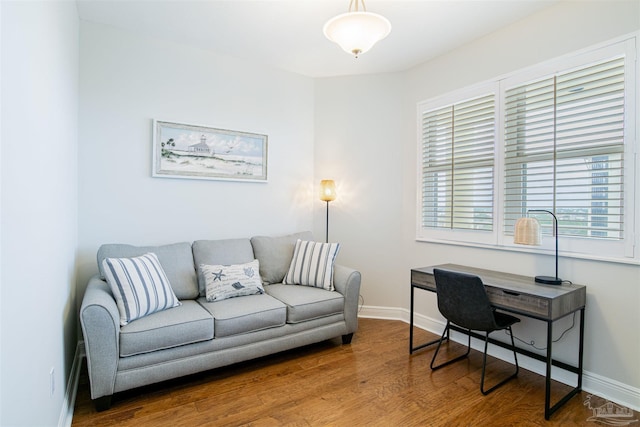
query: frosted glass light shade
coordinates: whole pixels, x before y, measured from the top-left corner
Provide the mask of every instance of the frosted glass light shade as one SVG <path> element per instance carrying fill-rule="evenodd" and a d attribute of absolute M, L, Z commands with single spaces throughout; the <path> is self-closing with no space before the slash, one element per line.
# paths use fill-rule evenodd
<path fill-rule="evenodd" d="M 358 55 L 366 52 L 372 48 L 374 44 L 383 39 L 391 32 L 391 23 L 384 17 L 375 13 L 355 11 L 338 15 L 326 22 L 323 29 L 325 36 L 330 40 L 336 43 L 345 51 L 358 57 Z"/>
<path fill-rule="evenodd" d="M 320 199 L 327 202 L 335 200 L 337 196 L 335 184 L 334 180 L 321 180 L 320 187 Z"/>
<path fill-rule="evenodd" d="M 539 222 L 535 218 L 529 217 L 524 217 L 518 219 L 514 227 L 514 243 L 518 244 L 539 246 L 541 243 L 541 231 Z"/>

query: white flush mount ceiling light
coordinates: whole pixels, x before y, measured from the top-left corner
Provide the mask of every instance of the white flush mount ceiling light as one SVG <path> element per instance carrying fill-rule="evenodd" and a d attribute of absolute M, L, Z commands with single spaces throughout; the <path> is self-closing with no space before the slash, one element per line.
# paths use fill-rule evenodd
<path fill-rule="evenodd" d="M 338 15 L 327 21 L 323 28 L 323 32 L 328 39 L 336 43 L 345 51 L 357 57 L 371 49 L 377 42 L 385 38 L 391 32 L 391 25 L 388 19 L 378 14 L 367 12 L 364 0 L 350 0 L 349 12 Z"/>

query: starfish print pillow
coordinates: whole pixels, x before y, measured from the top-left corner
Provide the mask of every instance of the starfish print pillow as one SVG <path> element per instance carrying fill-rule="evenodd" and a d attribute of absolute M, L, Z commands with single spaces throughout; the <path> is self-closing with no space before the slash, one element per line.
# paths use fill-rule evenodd
<path fill-rule="evenodd" d="M 259 273 L 259 262 L 257 259 L 249 263 L 233 265 L 209 265 L 201 264 L 199 268 L 205 280 L 206 288 L 206 301 L 212 302 L 234 297 L 265 293 Z"/>

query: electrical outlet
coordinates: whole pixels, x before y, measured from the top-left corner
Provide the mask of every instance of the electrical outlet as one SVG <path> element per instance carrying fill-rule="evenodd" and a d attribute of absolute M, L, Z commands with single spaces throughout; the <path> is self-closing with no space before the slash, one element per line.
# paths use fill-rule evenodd
<path fill-rule="evenodd" d="M 53 397 L 55 392 L 55 369 L 52 367 L 50 371 L 50 397 Z"/>

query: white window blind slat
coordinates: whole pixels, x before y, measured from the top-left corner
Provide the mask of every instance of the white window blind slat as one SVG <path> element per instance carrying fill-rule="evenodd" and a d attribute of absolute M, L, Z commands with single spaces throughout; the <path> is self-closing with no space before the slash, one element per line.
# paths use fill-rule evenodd
<path fill-rule="evenodd" d="M 422 190 L 421 227 L 435 229 L 482 230 L 493 231 L 494 153 L 495 131 L 495 94 L 490 94 L 422 113 Z"/>
<path fill-rule="evenodd" d="M 555 212 L 559 222 L 559 234 L 564 235 L 618 240 L 624 237 L 624 104 L 624 58 L 616 58 L 520 86 L 507 90 L 505 121 L 505 175 L 504 234 L 511 234 L 515 221 L 530 209 L 547 209 Z M 539 218 L 545 232 L 551 233 L 551 221 L 542 214 Z"/>

